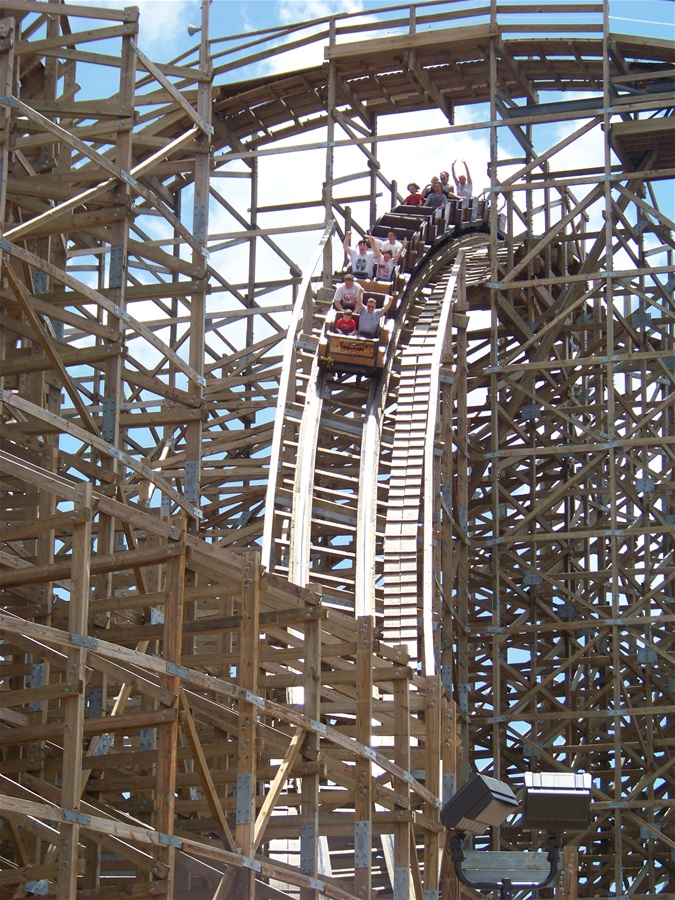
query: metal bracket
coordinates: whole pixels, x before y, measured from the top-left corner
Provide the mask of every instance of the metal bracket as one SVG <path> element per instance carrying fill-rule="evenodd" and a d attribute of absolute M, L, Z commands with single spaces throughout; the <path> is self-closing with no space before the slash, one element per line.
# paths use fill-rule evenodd
<path fill-rule="evenodd" d="M 70 643 L 79 646 L 94 650 L 98 648 L 99 643 L 97 639 L 75 633 L 70 633 L 69 636 Z"/>
<path fill-rule="evenodd" d="M 62 816 L 63 821 L 65 822 L 87 826 L 91 824 L 91 816 L 86 815 L 70 809 L 63 809 Z"/>

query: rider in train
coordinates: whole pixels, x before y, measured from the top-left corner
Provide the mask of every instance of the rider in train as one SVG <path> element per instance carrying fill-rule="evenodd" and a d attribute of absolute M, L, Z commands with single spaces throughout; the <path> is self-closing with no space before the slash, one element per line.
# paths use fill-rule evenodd
<path fill-rule="evenodd" d="M 378 336 L 380 328 L 380 319 L 385 316 L 389 309 L 393 300 L 393 296 L 389 294 L 383 305 L 380 309 L 376 309 L 376 300 L 368 296 L 365 307 L 361 299 L 357 304 L 356 312 L 359 316 L 358 334 L 363 337 L 373 338 Z"/>
<path fill-rule="evenodd" d="M 370 249 L 368 243 L 365 238 L 361 238 L 358 242 L 356 250 L 351 248 L 351 231 L 346 231 L 343 247 L 350 260 L 351 273 L 358 278 L 364 278 L 371 279 L 373 275 L 374 260 L 375 256 L 374 251 Z"/>
<path fill-rule="evenodd" d="M 354 311 L 359 301 L 363 296 L 363 288 L 355 279 L 353 274 L 349 273 L 345 273 L 343 283 L 338 285 L 334 294 L 333 301 L 335 308 L 341 312 L 348 308 Z"/>

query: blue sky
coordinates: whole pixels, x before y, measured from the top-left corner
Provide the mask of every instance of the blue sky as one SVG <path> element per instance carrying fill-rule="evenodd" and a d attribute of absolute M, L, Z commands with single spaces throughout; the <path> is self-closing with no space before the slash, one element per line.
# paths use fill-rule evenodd
<path fill-rule="evenodd" d="M 366 11 L 397 5 L 371 0 L 212 0 L 210 38 L 235 34 L 303 21 L 310 21 L 330 14 Z M 140 45 L 154 60 L 167 61 L 193 45 L 196 40 L 187 34 L 187 24 L 200 24 L 200 0 L 136 0 L 136 4 L 126 0 L 101 0 L 100 5 L 122 8 L 130 5 L 138 5 L 141 10 L 141 24 Z M 610 0 L 610 19 L 612 30 L 675 39 L 675 1 L 666 0 Z M 540 5 L 534 0 L 525 0 L 520 5 Z"/>

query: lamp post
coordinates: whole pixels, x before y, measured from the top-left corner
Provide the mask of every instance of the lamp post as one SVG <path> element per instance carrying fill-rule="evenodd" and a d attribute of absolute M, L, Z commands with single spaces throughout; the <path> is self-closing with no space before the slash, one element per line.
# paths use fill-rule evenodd
<path fill-rule="evenodd" d="M 474 776 L 445 804 L 440 819 L 446 828 L 456 830 L 450 841 L 451 854 L 457 876 L 462 883 L 474 889 L 500 889 L 500 900 L 512 900 L 514 888 L 541 889 L 551 884 L 557 874 L 560 858 L 561 835 L 563 831 L 581 830 L 589 825 L 591 775 L 568 773 L 525 773 L 525 802 L 521 826 L 525 829 L 546 830 L 548 834 L 548 852 L 474 851 L 464 849 L 464 842 L 467 832 L 474 835 L 484 834 L 489 827 L 498 827 L 513 813 L 520 811 L 520 806 L 512 790 L 504 783 L 480 774 Z"/>

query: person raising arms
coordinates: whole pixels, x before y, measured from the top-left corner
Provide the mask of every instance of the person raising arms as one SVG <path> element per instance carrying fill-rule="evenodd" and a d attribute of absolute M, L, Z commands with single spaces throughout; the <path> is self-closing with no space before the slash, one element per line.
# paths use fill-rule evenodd
<path fill-rule="evenodd" d="M 372 338 L 377 336 L 379 332 L 381 318 L 387 314 L 393 300 L 393 295 L 388 295 L 387 299 L 381 309 L 376 309 L 376 302 L 374 298 L 368 298 L 365 305 L 360 300 L 357 309 L 359 316 L 358 334 L 364 337 Z"/>
<path fill-rule="evenodd" d="M 368 242 L 363 238 L 358 241 L 358 250 L 351 249 L 351 231 L 347 231 L 343 243 L 343 247 L 350 259 L 351 272 L 354 276 L 370 279 L 373 275 L 374 255 L 373 251 L 368 249 Z"/>
<path fill-rule="evenodd" d="M 462 199 L 462 205 L 467 207 L 472 197 L 473 191 L 471 176 L 468 166 L 464 160 L 461 161 L 465 169 L 465 174 L 461 174 L 457 175 L 455 166 L 458 161 L 456 159 L 452 164 L 452 172 L 455 183 L 455 191 L 458 197 Z"/>

